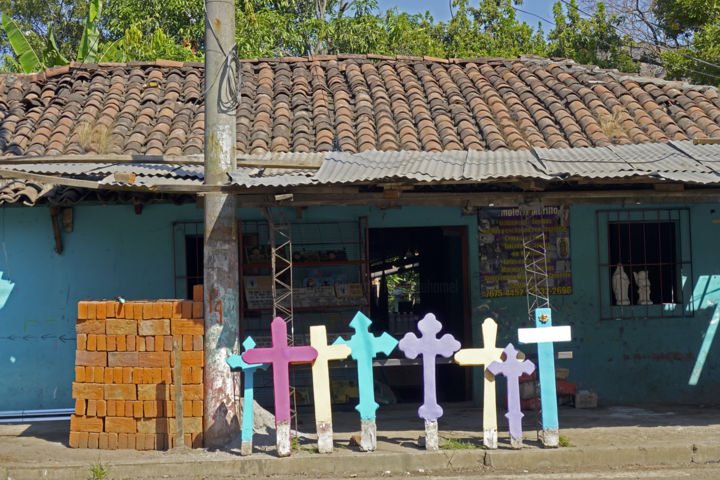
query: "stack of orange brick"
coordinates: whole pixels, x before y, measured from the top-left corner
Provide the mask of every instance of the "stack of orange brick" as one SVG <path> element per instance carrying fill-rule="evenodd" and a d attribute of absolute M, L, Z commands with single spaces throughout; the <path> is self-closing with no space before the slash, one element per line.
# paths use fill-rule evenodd
<path fill-rule="evenodd" d="M 202 288 L 195 288 L 194 301 L 171 300 L 118 302 L 114 301 L 83 301 L 78 304 L 75 380 L 72 391 L 75 402 L 75 414 L 71 417 L 70 446 L 76 448 L 158 450 L 175 446 L 175 389 L 173 377 L 173 344 L 176 340 L 181 348 L 184 442 L 187 446 L 202 447 L 204 332 Z"/>

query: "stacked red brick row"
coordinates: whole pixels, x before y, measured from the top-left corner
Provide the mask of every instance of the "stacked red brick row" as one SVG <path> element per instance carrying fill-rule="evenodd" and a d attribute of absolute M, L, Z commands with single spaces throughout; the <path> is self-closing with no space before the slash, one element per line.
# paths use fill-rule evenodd
<path fill-rule="evenodd" d="M 194 297 L 197 301 L 164 300 L 156 301 L 83 301 L 78 304 L 75 380 L 72 391 L 75 402 L 75 414 L 71 417 L 70 446 L 76 448 L 157 450 L 175 447 L 175 389 L 173 377 L 173 342 L 178 341 L 181 348 L 182 381 L 183 387 L 184 442 L 186 446 L 202 447 L 203 385 L 203 368 L 204 364 L 203 337 L 204 330 L 202 290 L 197 288 Z"/>

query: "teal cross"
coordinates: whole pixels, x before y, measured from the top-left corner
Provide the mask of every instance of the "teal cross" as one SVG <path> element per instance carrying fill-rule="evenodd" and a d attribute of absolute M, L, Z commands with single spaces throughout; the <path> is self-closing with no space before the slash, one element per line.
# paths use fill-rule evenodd
<path fill-rule="evenodd" d="M 244 392 L 243 390 L 244 404 L 241 429 L 241 442 L 252 442 L 253 430 L 253 422 L 254 414 L 253 410 L 254 396 L 254 373 L 259 369 L 266 370 L 270 364 L 249 364 L 244 361 L 241 356 L 233 354 L 226 361 L 231 369 L 241 369 L 245 372 Z M 243 343 L 244 350 L 247 351 L 254 348 L 257 344 L 249 335 Z"/>
<path fill-rule="evenodd" d="M 351 356 L 357 362 L 359 402 L 356 408 L 360 414 L 362 420 L 374 420 L 376 411 L 379 406 L 375 401 L 372 362 L 378 352 L 389 355 L 399 342 L 385 331 L 378 338 L 368 331 L 372 321 L 361 312 L 357 312 L 350 324 L 349 324 L 356 332 L 348 341 L 339 336 L 333 344 L 346 344 L 352 349 Z"/>

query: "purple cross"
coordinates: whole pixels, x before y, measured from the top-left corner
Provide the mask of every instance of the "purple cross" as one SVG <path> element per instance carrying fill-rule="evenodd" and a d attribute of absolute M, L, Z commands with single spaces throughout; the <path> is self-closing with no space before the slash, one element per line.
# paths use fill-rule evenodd
<path fill-rule="evenodd" d="M 248 350 L 242 354 L 242 359 L 249 364 L 272 363 L 275 406 L 275 420 L 277 424 L 283 421 L 290 421 L 289 367 L 290 363 L 305 363 L 312 362 L 317 356 L 317 350 L 310 346 L 288 346 L 287 339 L 287 324 L 281 317 L 276 317 L 271 324 L 272 348 L 255 348 Z"/>
<path fill-rule="evenodd" d="M 511 343 L 506 346 L 503 352 L 506 360 L 499 362 L 496 361 L 487 366 L 487 370 L 494 375 L 503 374 L 507 379 L 507 395 L 508 411 L 505 415 L 508 420 L 511 439 L 522 439 L 522 425 L 521 420 L 524 416 L 521 410 L 519 387 L 519 377 L 523 374 L 530 374 L 535 370 L 535 366 L 531 361 L 527 360 L 519 361 L 517 357 L 519 353 Z"/>
<path fill-rule="evenodd" d="M 443 410 L 437 402 L 436 397 L 436 358 L 438 354 L 448 358 L 462 346 L 451 334 L 445 334 L 438 340 L 437 335 L 443 327 L 433 314 L 429 313 L 423 319 L 418 322 L 418 329 L 423 335 L 419 338 L 412 332 L 406 333 L 399 343 L 399 347 L 407 358 L 413 359 L 421 354 L 423 358 L 424 393 L 424 403 L 418 409 L 419 416 L 427 421 L 435 421 L 443 415 Z"/>

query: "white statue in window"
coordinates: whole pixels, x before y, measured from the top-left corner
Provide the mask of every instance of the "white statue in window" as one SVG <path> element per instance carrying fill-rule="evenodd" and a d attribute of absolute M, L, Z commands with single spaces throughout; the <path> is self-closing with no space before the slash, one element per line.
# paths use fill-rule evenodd
<path fill-rule="evenodd" d="M 651 285 L 648 276 L 648 272 L 646 269 L 645 271 L 633 272 L 634 277 L 638 292 L 638 304 L 643 305 L 648 305 L 652 304 L 650 297 L 650 287 Z"/>
<path fill-rule="evenodd" d="M 613 291 L 616 301 L 616 305 L 625 306 L 630 304 L 628 293 L 630 283 L 629 282 L 629 278 L 623 269 L 622 264 L 618 264 L 612 276 L 612 285 Z"/>

